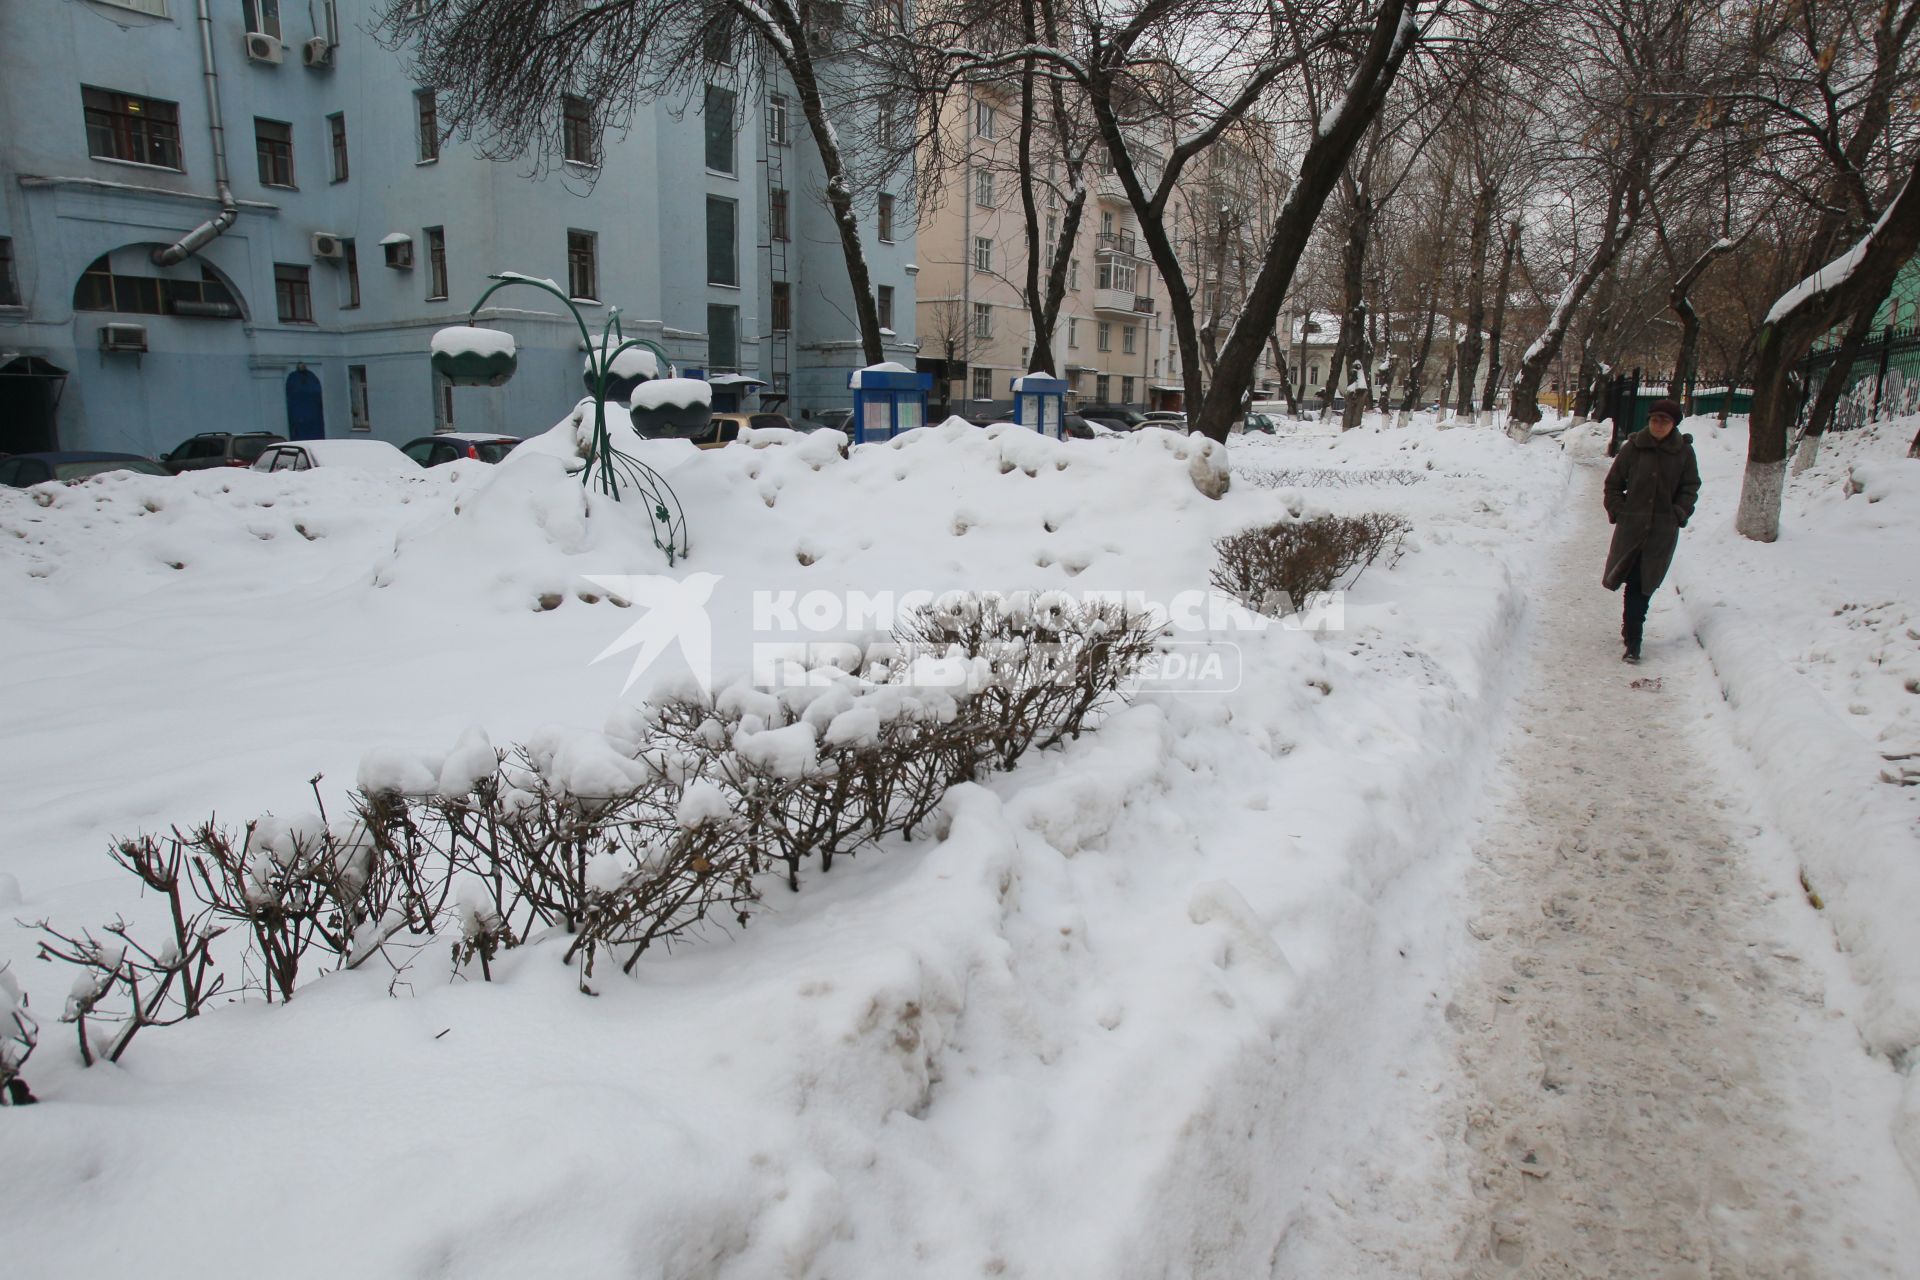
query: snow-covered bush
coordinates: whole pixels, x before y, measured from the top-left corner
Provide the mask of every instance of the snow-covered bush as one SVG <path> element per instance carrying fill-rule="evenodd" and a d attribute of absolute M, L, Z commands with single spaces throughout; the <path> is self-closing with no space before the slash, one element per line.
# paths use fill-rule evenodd
<path fill-rule="evenodd" d="M 1220 539 L 1215 545 L 1219 558 L 1210 580 L 1218 590 L 1234 596 L 1250 607 L 1273 616 L 1284 616 L 1337 589 L 1350 588 L 1363 572 L 1384 554 L 1391 563 L 1399 557 L 1410 524 L 1399 516 L 1382 512 L 1353 516 L 1330 516 L 1287 520 Z"/>

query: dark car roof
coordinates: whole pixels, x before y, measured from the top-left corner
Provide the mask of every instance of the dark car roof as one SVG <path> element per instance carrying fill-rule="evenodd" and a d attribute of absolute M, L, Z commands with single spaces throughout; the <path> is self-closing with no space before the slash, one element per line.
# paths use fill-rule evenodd
<path fill-rule="evenodd" d="M 148 457 L 128 453 L 87 451 L 61 451 L 10 455 L 9 460 L 29 459 L 50 463 L 105 461 L 154 461 Z"/>

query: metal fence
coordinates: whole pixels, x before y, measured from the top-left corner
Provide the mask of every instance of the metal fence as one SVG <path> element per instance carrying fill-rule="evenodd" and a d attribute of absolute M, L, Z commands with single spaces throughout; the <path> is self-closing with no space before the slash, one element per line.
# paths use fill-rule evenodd
<path fill-rule="evenodd" d="M 1910 326 L 1885 328 L 1865 343 L 1851 364 L 1836 370 L 1840 344 L 1838 340 L 1813 350 L 1802 366 L 1802 385 L 1808 388 L 1801 412 L 1804 416 L 1820 389 L 1834 376 L 1844 379 L 1842 395 L 1830 427 L 1836 430 L 1855 428 L 1883 418 L 1920 411 L 1920 329 Z"/>

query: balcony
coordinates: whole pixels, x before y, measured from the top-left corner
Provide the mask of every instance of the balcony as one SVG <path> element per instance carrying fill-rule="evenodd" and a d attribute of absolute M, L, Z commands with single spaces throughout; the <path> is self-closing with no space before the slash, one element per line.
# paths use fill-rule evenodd
<path fill-rule="evenodd" d="M 1095 288 L 1092 308 L 1096 311 L 1129 315 L 1152 315 L 1154 311 L 1154 299 L 1149 295 L 1139 295 L 1130 290 L 1107 288 Z"/>
<path fill-rule="evenodd" d="M 1138 259 L 1143 257 L 1142 247 L 1133 232 L 1129 231 L 1099 233 L 1096 239 L 1096 252 L 1102 254 L 1113 254 Z"/>

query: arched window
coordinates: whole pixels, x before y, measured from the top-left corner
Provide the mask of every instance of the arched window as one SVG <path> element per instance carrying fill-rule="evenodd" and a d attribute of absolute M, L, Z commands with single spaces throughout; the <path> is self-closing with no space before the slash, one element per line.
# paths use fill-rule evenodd
<path fill-rule="evenodd" d="M 103 254 L 86 268 L 75 287 L 72 306 L 77 311 L 97 311 L 130 314 L 190 316 L 200 318 L 240 318 L 242 312 L 226 282 L 208 264 L 198 261 L 196 274 L 177 277 L 113 269 L 112 254 Z"/>

